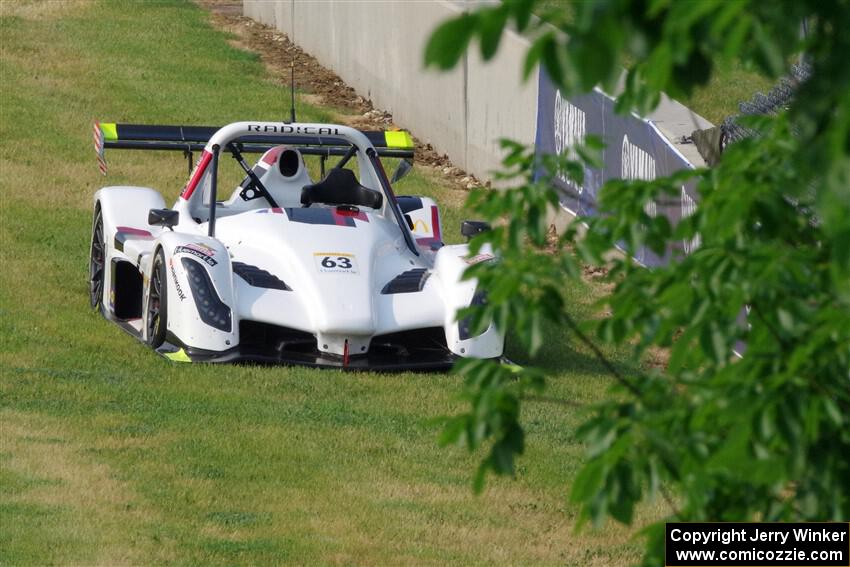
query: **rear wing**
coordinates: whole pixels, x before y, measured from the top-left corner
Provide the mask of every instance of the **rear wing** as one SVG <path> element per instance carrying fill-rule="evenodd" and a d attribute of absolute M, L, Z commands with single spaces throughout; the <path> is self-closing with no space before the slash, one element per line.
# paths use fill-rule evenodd
<path fill-rule="evenodd" d="M 190 160 L 193 152 L 202 151 L 209 140 L 221 127 L 209 126 L 150 125 L 95 122 L 94 127 L 94 145 L 100 170 L 105 176 L 107 168 L 105 157 L 105 149 L 163 150 L 182 151 Z M 302 154 L 324 156 L 345 156 L 352 147 L 348 141 L 331 135 L 323 135 L 319 127 L 315 135 L 305 137 L 303 132 L 296 137 L 279 132 L 241 138 L 234 141 L 242 153 L 263 153 L 278 145 L 296 146 Z M 389 131 L 362 131 L 381 157 L 410 158 L 414 157 L 414 145 L 412 136 L 406 131 L 393 130 Z"/>

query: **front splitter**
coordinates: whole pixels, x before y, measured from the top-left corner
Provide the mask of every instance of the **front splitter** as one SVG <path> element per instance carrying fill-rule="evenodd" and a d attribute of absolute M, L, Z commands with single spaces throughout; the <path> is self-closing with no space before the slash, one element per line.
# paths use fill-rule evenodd
<path fill-rule="evenodd" d="M 235 347 L 224 351 L 208 351 L 191 347 L 180 347 L 168 342 L 156 350 L 162 355 L 172 360 L 186 362 L 213 363 L 244 363 L 298 366 L 333 369 L 348 371 L 396 372 L 411 371 L 448 371 L 460 357 L 450 352 L 433 349 L 418 351 L 406 355 L 382 354 L 370 354 L 351 356 L 346 364 L 342 357 L 317 353 L 308 353 L 288 351 L 276 352 L 266 352 Z"/>

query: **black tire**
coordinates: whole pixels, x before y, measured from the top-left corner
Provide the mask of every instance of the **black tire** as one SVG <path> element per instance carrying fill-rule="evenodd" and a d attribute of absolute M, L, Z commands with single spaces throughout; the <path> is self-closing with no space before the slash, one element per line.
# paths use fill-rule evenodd
<path fill-rule="evenodd" d="M 160 248 L 156 254 L 152 268 L 148 289 L 147 315 L 146 319 L 147 331 L 147 342 L 153 348 L 158 348 L 165 340 L 167 328 L 167 276 L 165 258 Z"/>
<path fill-rule="evenodd" d="M 90 277 L 90 304 L 93 309 L 102 310 L 104 287 L 105 267 L 106 245 L 104 237 L 102 214 L 99 206 L 96 208 L 93 222 L 89 269 Z"/>

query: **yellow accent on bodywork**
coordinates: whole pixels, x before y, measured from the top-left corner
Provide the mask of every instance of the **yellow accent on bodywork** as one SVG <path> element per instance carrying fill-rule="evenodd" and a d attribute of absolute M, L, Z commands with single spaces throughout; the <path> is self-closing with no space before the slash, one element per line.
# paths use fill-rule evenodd
<path fill-rule="evenodd" d="M 109 140 L 111 141 L 118 140 L 117 128 L 115 123 L 100 123 L 99 125 L 102 132 L 104 136 L 104 140 Z"/>
<path fill-rule="evenodd" d="M 164 356 L 169 359 L 175 362 L 192 362 L 192 361 L 182 348 L 175 352 L 169 353 L 165 353 Z"/>
<path fill-rule="evenodd" d="M 414 148 L 414 144 L 413 139 L 409 132 L 403 131 L 385 131 L 385 141 L 388 148 L 410 149 Z"/>

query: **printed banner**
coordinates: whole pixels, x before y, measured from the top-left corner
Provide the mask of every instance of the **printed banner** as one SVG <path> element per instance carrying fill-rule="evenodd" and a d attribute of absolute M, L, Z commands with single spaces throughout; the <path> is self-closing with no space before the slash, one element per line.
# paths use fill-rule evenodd
<path fill-rule="evenodd" d="M 680 170 L 693 167 L 667 140 L 652 123 L 633 115 L 624 116 L 614 112 L 614 100 L 597 89 L 591 93 L 565 99 L 542 68 L 539 75 L 539 85 L 536 139 L 536 152 L 543 154 L 571 154 L 573 147 L 581 142 L 585 135 L 592 134 L 601 138 L 605 144 L 602 169 L 585 168 L 584 183 L 578 186 L 565 178 L 557 179 L 556 184 L 561 191 L 561 202 L 564 208 L 578 216 L 593 216 L 597 214 L 596 199 L 600 187 L 609 179 L 640 179 L 649 180 L 669 175 Z M 679 198 L 667 197 L 664 204 L 651 203 L 646 209 L 649 215 L 665 215 L 674 226 L 680 219 L 693 213 L 697 201 L 694 181 L 682 186 Z M 689 253 L 700 243 L 695 241 L 678 243 L 661 258 L 647 249 L 631 251 L 635 259 L 646 266 L 662 265 L 668 262 L 674 251 Z"/>

